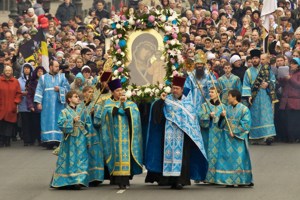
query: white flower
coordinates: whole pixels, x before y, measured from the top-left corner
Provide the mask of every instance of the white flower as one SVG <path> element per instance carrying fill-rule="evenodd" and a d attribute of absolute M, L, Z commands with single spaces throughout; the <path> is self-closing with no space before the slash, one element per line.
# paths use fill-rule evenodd
<path fill-rule="evenodd" d="M 164 92 L 169 93 L 171 92 L 171 88 L 172 87 L 168 86 L 164 88 Z"/>
<path fill-rule="evenodd" d="M 160 15 L 160 11 L 159 10 L 155 10 L 155 13 L 158 15 Z"/>
<path fill-rule="evenodd" d="M 173 38 L 170 42 L 171 45 L 175 45 L 176 44 L 176 40 L 174 39 Z"/>
<path fill-rule="evenodd" d="M 172 71 L 176 70 L 176 68 L 173 64 L 172 67 Z"/>
<path fill-rule="evenodd" d="M 131 86 L 130 84 L 127 88 L 128 90 L 132 90 L 133 88 L 132 84 Z"/>
<path fill-rule="evenodd" d="M 119 43 L 119 39 L 116 39 L 115 42 L 117 45 Z"/>
<path fill-rule="evenodd" d="M 131 16 L 128 21 L 130 25 L 135 25 L 135 22 L 133 18 Z"/>
<path fill-rule="evenodd" d="M 163 89 L 164 86 L 161 82 L 158 86 L 158 87 L 160 90 Z"/>
<path fill-rule="evenodd" d="M 120 29 L 122 26 L 119 24 L 117 24 L 116 27 L 118 29 Z"/>
<path fill-rule="evenodd" d="M 151 89 L 150 88 L 146 88 L 144 91 L 146 94 L 151 92 Z"/>
<path fill-rule="evenodd" d="M 171 15 L 168 19 L 169 22 L 171 22 L 176 19 L 172 16 Z"/>
<path fill-rule="evenodd" d="M 142 91 L 139 90 L 137 93 L 137 96 L 141 96 L 142 92 Z"/>
<path fill-rule="evenodd" d="M 127 90 L 125 94 L 126 97 L 129 98 L 133 95 L 132 94 L 131 90 Z"/>
<path fill-rule="evenodd" d="M 123 52 L 121 52 L 121 56 L 124 57 L 125 55 L 125 53 Z M 123 65 L 122 64 L 122 66 L 123 66 Z"/>
<path fill-rule="evenodd" d="M 155 94 L 158 95 L 160 91 L 159 89 L 155 89 Z"/>
<path fill-rule="evenodd" d="M 117 61 L 116 64 L 118 66 L 119 66 L 123 63 L 121 61 Z"/>
<path fill-rule="evenodd" d="M 117 15 L 114 16 L 114 21 L 117 22 L 119 22 L 120 21 L 120 17 Z"/>
<path fill-rule="evenodd" d="M 118 76 L 118 72 L 119 74 L 118 70 L 115 70 L 113 74 L 115 75 L 113 76 Z"/>
<path fill-rule="evenodd" d="M 166 16 L 165 15 L 161 15 L 160 18 L 161 21 L 164 22 L 166 21 Z"/>
<path fill-rule="evenodd" d="M 170 26 L 165 26 L 164 28 L 166 32 L 170 32 L 172 29 L 172 27 Z"/>

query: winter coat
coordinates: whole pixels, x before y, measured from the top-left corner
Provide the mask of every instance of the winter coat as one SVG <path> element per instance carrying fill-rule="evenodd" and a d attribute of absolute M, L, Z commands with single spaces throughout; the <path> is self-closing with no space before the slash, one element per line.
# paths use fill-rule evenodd
<path fill-rule="evenodd" d="M 61 3 L 63 4 L 60 4 L 58 8 L 55 17 L 56 15 L 56 18 L 62 22 L 66 22 L 69 21 L 69 20 L 74 18 L 77 13 L 75 12 L 77 12 L 76 7 L 74 4 L 70 3 L 67 7 L 65 3 Z"/>
<path fill-rule="evenodd" d="M 12 77 L 7 80 L 4 75 L 1 75 L 0 78 L 0 120 L 3 120 L 8 122 L 15 123 L 17 120 L 17 106 L 21 101 L 22 95 L 20 85 L 18 81 L 18 80 L 13 77 Z"/>
<path fill-rule="evenodd" d="M 279 79 L 279 83 L 281 84 L 282 88 L 282 96 L 280 102 L 280 109 L 283 110 L 300 110 L 300 70 L 299 70 L 291 74 L 291 78 L 289 80 L 283 79 Z"/>
<path fill-rule="evenodd" d="M 27 91 L 27 85 L 26 85 L 30 78 L 32 73 L 34 70 L 33 66 L 31 64 L 27 63 L 26 63 L 22 65 L 21 72 L 21 76 L 18 80 L 21 88 L 21 91 L 22 93 Z M 22 95 L 22 99 L 21 103 L 18 106 L 18 111 L 21 112 L 29 112 L 31 111 L 27 109 L 27 95 L 23 96 Z M 25 77 L 24 72 L 24 65 L 30 65 L 31 67 L 31 71 L 29 76 L 27 77 Z"/>
<path fill-rule="evenodd" d="M 26 98 L 27 96 L 27 109 L 30 110 L 32 109 L 30 108 L 34 108 L 34 112 L 36 113 L 40 113 L 41 112 L 38 108 L 37 110 L 37 104 L 34 103 L 34 97 L 35 93 L 38 83 L 38 78 L 37 73 L 39 69 L 42 69 L 44 72 L 45 75 L 47 73 L 45 69 L 43 67 L 39 66 L 38 66 L 33 72 L 30 80 L 29 81 L 27 88 L 28 92 Z"/>

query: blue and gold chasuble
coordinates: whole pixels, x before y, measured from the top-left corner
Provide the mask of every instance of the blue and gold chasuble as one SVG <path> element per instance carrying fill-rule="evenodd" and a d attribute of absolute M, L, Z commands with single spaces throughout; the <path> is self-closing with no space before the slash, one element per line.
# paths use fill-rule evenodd
<path fill-rule="evenodd" d="M 141 174 L 142 172 L 143 153 L 142 150 L 142 134 L 141 129 L 140 114 L 138 108 L 135 103 L 131 101 L 125 101 L 122 107 L 120 101 L 115 101 L 110 98 L 105 101 L 102 112 L 101 117 L 101 121 L 104 147 L 104 157 L 109 171 L 111 175 L 116 176 L 128 176 L 132 175 Z"/>
<path fill-rule="evenodd" d="M 163 176 L 180 176 L 181 174 L 183 152 L 184 134 L 191 138 L 195 145 L 195 149 L 191 149 L 190 161 L 190 178 L 194 180 L 204 180 L 207 169 L 207 165 L 206 154 L 195 109 L 191 95 L 185 96 L 183 95 L 181 100 L 174 99 L 172 95 L 168 95 L 164 103 L 163 111 L 166 119 L 164 133 L 164 141 L 163 148 L 159 151 L 155 151 L 155 156 L 151 148 L 159 149 L 161 147 L 151 144 L 159 143 L 160 137 L 155 137 L 156 133 L 160 134 L 162 126 L 153 126 L 150 116 L 150 123 L 148 131 L 146 159 L 146 167 L 149 171 L 158 172 L 162 172 Z M 158 159 L 162 156 L 162 160 Z"/>
<path fill-rule="evenodd" d="M 218 79 L 219 87 L 221 90 L 221 95 L 220 93 L 222 103 L 226 105 L 228 104 L 228 92 L 231 90 L 235 89 L 241 92 L 242 91 L 242 87 L 240 78 L 237 76 L 233 74 L 230 74 L 230 75 L 228 78 L 225 74 Z"/>
<path fill-rule="evenodd" d="M 85 128 L 82 116 L 80 121 L 75 123 L 73 119 L 79 114 L 79 110 L 77 107 L 76 111 L 68 106 L 64 109 L 60 113 L 58 120 L 58 125 L 62 132 L 64 133 L 65 139 L 61 142 L 56 165 L 56 169 L 51 183 L 51 187 L 60 187 L 73 185 L 80 184 L 84 186 L 88 187 L 89 179 L 89 166 L 87 144 L 87 138 L 86 136 L 88 133 Z"/>
<path fill-rule="evenodd" d="M 259 139 L 274 136 L 276 136 L 276 132 L 274 124 L 274 118 L 273 107 L 271 99 L 267 92 L 267 89 L 260 88 L 257 95 L 254 100 L 250 108 L 252 119 L 252 125 L 250 133 L 249 139 Z M 259 73 L 261 66 L 256 68 L 251 66 L 246 72 L 244 77 L 242 93 L 242 97 L 251 97 L 251 89 Z M 271 81 L 267 84 L 275 84 L 275 77 L 271 69 L 270 74 L 270 79 Z"/>
<path fill-rule="evenodd" d="M 82 113 L 83 120 L 85 124 L 85 127 L 87 131 L 87 138 L 89 161 L 89 182 L 96 181 L 103 181 L 104 179 L 104 165 L 103 146 L 103 142 L 101 137 L 100 136 L 100 132 L 95 129 L 93 121 L 92 114 L 91 114 L 94 104 L 93 100 L 86 107 L 83 101 L 79 106 L 78 104 L 78 112 L 81 112 L 83 108 L 84 110 Z M 95 104 L 95 109 L 94 107 L 95 111 L 99 105 Z"/>
<path fill-rule="evenodd" d="M 58 117 L 60 113 L 65 107 L 66 100 L 65 95 L 70 89 L 69 84 L 63 73 L 59 73 L 53 76 L 47 73 L 39 79 L 34 98 L 34 102 L 41 103 L 43 107 L 41 114 L 41 141 L 44 142 L 58 141 L 59 142 L 64 138 L 61 131 L 57 124 Z M 60 86 L 59 92 L 54 91 L 55 86 Z"/>
<path fill-rule="evenodd" d="M 225 119 L 221 120 L 220 126 L 223 130 L 221 137 L 221 141 L 219 145 L 219 155 L 217 161 L 215 165 L 215 169 L 210 169 L 209 173 L 208 181 L 212 183 L 220 184 L 225 185 L 247 185 L 253 182 L 252 174 L 252 170 L 250 156 L 248 148 L 248 134 L 250 130 L 251 126 L 251 115 L 249 110 L 246 106 L 239 102 L 235 107 L 231 106 L 227 106 L 226 110 L 226 114 L 231 128 L 234 135 L 233 139 L 230 135 L 228 127 L 225 122 Z"/>

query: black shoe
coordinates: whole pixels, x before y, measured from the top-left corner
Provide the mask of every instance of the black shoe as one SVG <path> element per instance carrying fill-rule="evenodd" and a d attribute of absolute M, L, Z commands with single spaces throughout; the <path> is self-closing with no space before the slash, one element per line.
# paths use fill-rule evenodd
<path fill-rule="evenodd" d="M 254 186 L 254 183 L 251 183 L 247 186 L 252 187 Z"/>
<path fill-rule="evenodd" d="M 89 183 L 89 187 L 96 187 L 103 182 L 99 181 L 93 181 Z"/>
<path fill-rule="evenodd" d="M 122 190 L 126 189 L 126 185 L 119 184 L 118 186 L 120 187 L 118 188 Z"/>
<path fill-rule="evenodd" d="M 75 190 L 80 190 L 81 189 L 81 185 L 77 184 L 75 185 L 73 185 L 72 189 Z"/>
<path fill-rule="evenodd" d="M 266 142 L 267 145 L 271 145 L 273 142 L 273 138 L 267 138 L 265 142 Z"/>
<path fill-rule="evenodd" d="M 234 185 L 226 185 L 226 188 L 234 188 Z"/>
<path fill-rule="evenodd" d="M 181 184 L 173 184 L 171 187 L 171 189 L 174 189 L 179 190 L 183 189 L 183 185 Z"/>

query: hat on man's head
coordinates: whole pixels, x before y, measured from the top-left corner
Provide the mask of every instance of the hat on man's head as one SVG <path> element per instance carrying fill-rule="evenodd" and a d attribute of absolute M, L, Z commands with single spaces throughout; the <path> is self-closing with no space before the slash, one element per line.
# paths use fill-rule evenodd
<path fill-rule="evenodd" d="M 261 55 L 261 51 L 257 49 L 254 49 L 250 51 L 250 54 L 251 58 L 255 57 L 259 57 L 259 59 Z"/>
<path fill-rule="evenodd" d="M 173 79 L 172 85 L 175 86 L 177 86 L 183 88 L 184 86 L 184 85 L 186 78 L 184 77 L 178 76 L 174 76 Z"/>
<path fill-rule="evenodd" d="M 111 80 L 111 74 L 113 73 L 109 72 L 103 72 L 103 74 L 101 76 L 100 81 L 102 82 L 106 82 L 110 80 Z"/>
<path fill-rule="evenodd" d="M 203 58 L 197 53 L 196 53 L 194 57 L 194 63 L 200 63 L 204 64 L 205 63 Z"/>
<path fill-rule="evenodd" d="M 108 81 L 108 85 L 111 91 L 113 91 L 119 88 L 123 88 L 122 87 L 120 79 L 115 79 L 113 80 L 109 82 Z"/>

